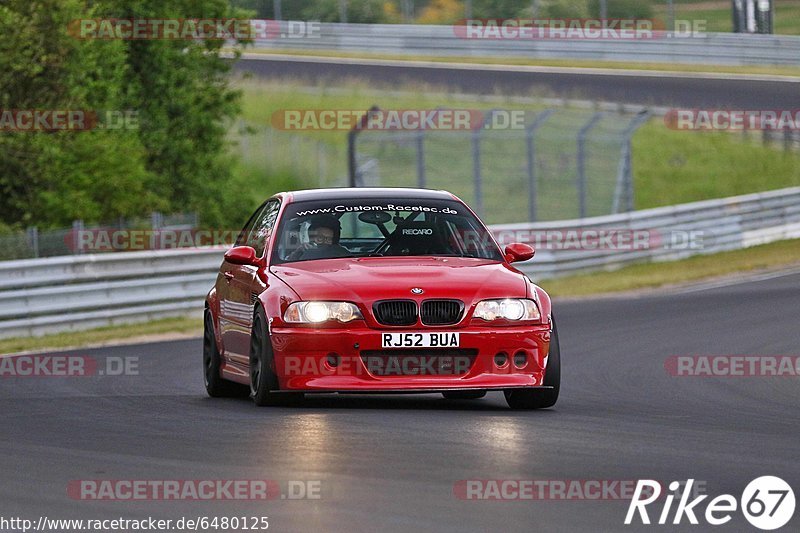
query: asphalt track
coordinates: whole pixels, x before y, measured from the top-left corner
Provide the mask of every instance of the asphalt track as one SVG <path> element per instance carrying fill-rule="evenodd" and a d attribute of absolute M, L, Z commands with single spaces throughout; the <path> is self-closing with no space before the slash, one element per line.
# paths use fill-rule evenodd
<path fill-rule="evenodd" d="M 595 100 L 633 104 L 698 108 L 723 108 L 753 110 L 796 109 L 800 100 L 800 80 L 790 78 L 746 76 L 722 76 L 695 74 L 665 75 L 657 73 L 537 67 L 514 67 L 494 68 L 478 65 L 442 66 L 434 63 L 417 65 L 395 61 L 372 61 L 298 57 L 292 58 L 263 56 L 254 60 L 251 55 L 235 64 L 235 72 L 247 72 L 262 78 L 279 79 L 289 78 L 317 84 L 336 84 L 348 79 L 362 80 L 383 88 L 395 88 L 404 84 L 424 83 L 450 90 L 478 94 L 536 95 L 562 98 Z"/>
<path fill-rule="evenodd" d="M 317 396 L 299 408 L 256 408 L 248 399 L 207 399 L 201 383 L 200 340 L 193 340 L 67 352 L 96 357 L 139 357 L 139 375 L 68 378 L 1 378 L 0 388 L 0 516 L 67 518 L 172 518 L 206 516 L 269 515 L 270 531 L 559 531 L 676 530 L 672 527 L 623 527 L 626 501 L 464 501 L 453 496 L 454 482 L 466 479 L 608 480 L 704 480 L 708 494 L 732 493 L 737 499 L 751 478 L 775 474 L 800 489 L 798 454 L 800 390 L 796 377 L 671 377 L 664 369 L 667 356 L 690 354 L 798 354 L 800 275 L 792 275 L 681 294 L 555 303 L 563 346 L 563 393 L 555 409 L 536 412 L 511 412 L 497 392 L 480 401 L 447 401 L 437 396 Z M 250 502 L 134 501 L 75 501 L 66 495 L 68 481 L 83 479 L 233 479 L 320 480 L 323 494 L 320 500 Z M 729 524 L 713 530 L 753 531 L 739 512 Z M 798 512 L 786 530 L 797 530 Z M 701 525 L 685 530 L 706 531 L 713 528 Z"/>

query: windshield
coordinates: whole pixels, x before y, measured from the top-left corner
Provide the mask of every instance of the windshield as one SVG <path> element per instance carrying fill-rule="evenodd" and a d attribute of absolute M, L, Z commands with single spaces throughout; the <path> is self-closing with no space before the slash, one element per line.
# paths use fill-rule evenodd
<path fill-rule="evenodd" d="M 272 264 L 320 259 L 374 256 L 447 256 L 479 258 L 502 261 L 502 255 L 489 234 L 475 217 L 460 202 L 411 199 L 357 199 L 349 200 L 299 202 L 288 205 L 282 217 L 272 260 Z"/>

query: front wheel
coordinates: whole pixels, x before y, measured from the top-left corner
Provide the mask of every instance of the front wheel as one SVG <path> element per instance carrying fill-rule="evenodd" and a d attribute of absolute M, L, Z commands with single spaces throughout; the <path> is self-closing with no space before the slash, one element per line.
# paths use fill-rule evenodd
<path fill-rule="evenodd" d="M 299 403 L 303 397 L 302 393 L 280 393 L 277 376 L 275 372 L 274 354 L 267 330 L 267 321 L 263 308 L 258 307 L 254 315 L 252 328 L 249 358 L 250 374 L 250 395 L 256 406 L 277 405 L 286 405 Z"/>
<path fill-rule="evenodd" d="M 553 319 L 553 329 L 549 348 L 548 359 L 543 385 L 553 387 L 549 389 L 511 389 L 504 392 L 507 403 L 513 409 L 529 410 L 552 407 L 557 402 L 560 390 L 560 349 L 557 328 Z"/>
<path fill-rule="evenodd" d="M 217 346 L 213 320 L 210 309 L 206 309 L 204 315 L 203 357 L 204 383 L 208 395 L 212 397 L 238 397 L 245 396 L 247 391 L 246 387 L 230 381 L 222 379 L 220 370 L 222 362 L 221 355 Z"/>

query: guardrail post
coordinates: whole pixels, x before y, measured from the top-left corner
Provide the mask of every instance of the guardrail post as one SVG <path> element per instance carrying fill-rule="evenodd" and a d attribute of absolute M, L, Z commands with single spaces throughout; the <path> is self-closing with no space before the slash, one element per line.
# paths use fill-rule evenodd
<path fill-rule="evenodd" d="M 349 187 L 359 187 L 363 186 L 360 174 L 357 167 L 357 161 L 356 144 L 358 133 L 366 127 L 372 114 L 381 111 L 377 105 L 373 105 L 360 119 L 358 123 L 348 132 L 348 157 Z"/>
<path fill-rule="evenodd" d="M 529 221 L 534 223 L 537 219 L 537 195 L 538 195 L 536 171 L 535 166 L 535 147 L 534 138 L 536 130 L 553 114 L 555 110 L 548 109 L 538 115 L 526 129 L 527 159 L 527 167 L 529 186 Z"/>
<path fill-rule="evenodd" d="M 622 133 L 622 148 L 612 208 L 612 214 L 617 214 L 620 210 L 620 204 L 623 203 L 627 212 L 633 211 L 634 205 L 634 197 L 632 165 L 632 137 L 636 130 L 648 120 L 650 115 L 648 110 L 642 110 L 633 118 Z M 623 195 L 624 197 L 624 202 L 620 202 Z"/>
<path fill-rule="evenodd" d="M 579 204 L 579 218 L 585 218 L 587 209 L 586 206 L 586 155 L 585 150 L 586 138 L 591 129 L 594 127 L 604 114 L 603 112 L 595 112 L 589 120 L 579 131 L 577 138 L 577 170 L 578 176 L 577 184 Z"/>

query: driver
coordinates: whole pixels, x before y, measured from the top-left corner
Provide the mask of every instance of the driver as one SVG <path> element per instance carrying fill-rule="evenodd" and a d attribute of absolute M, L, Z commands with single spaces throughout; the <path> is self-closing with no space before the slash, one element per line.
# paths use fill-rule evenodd
<path fill-rule="evenodd" d="M 308 240 L 288 256 L 286 260 L 293 261 L 300 260 L 348 257 L 352 255 L 348 250 L 339 244 L 341 229 L 340 221 L 336 218 L 329 215 L 315 217 L 308 226 L 307 233 Z"/>

